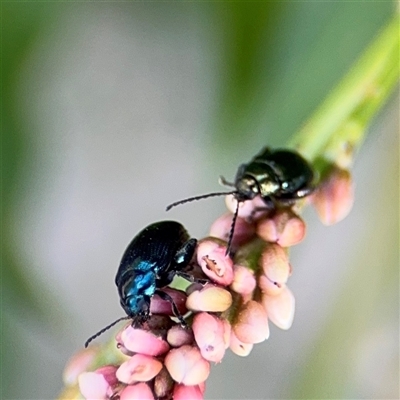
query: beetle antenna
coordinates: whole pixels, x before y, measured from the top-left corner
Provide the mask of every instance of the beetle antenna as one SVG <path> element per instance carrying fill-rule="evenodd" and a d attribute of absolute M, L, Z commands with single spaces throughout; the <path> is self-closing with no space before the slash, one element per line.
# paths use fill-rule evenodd
<path fill-rule="evenodd" d="M 220 176 L 219 179 L 219 183 L 222 185 L 226 186 L 235 187 L 235 183 L 230 182 L 226 180 L 223 176 Z"/>
<path fill-rule="evenodd" d="M 216 192 L 198 196 L 192 197 L 175 202 L 171 204 L 166 207 L 166 211 L 168 211 L 172 208 L 178 205 L 197 200 L 204 199 L 210 197 L 226 195 L 234 194 L 238 193 L 236 191 L 233 191 L 229 192 Z"/>
<path fill-rule="evenodd" d="M 233 217 L 230 231 L 229 236 L 228 243 L 225 255 L 228 255 L 230 251 L 230 248 L 232 243 L 234 231 L 235 226 L 238 215 L 240 201 L 237 201 L 237 205 L 236 210 Z"/>
<path fill-rule="evenodd" d="M 131 318 L 127 316 L 126 316 L 118 319 L 107 326 L 92 336 L 86 341 L 84 347 L 87 348 L 90 342 L 99 336 L 122 320 L 126 320 Z"/>

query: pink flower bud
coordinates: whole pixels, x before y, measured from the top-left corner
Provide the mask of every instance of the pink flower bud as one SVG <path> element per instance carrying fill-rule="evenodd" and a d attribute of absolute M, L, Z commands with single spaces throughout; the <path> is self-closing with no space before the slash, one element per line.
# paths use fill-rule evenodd
<path fill-rule="evenodd" d="M 186 306 L 189 310 L 196 311 L 221 312 L 225 311 L 231 306 L 232 302 L 232 296 L 230 292 L 220 287 L 208 284 L 201 289 L 193 292 L 189 295 L 187 299 Z"/>
<path fill-rule="evenodd" d="M 94 360 L 99 350 L 98 346 L 93 345 L 89 347 L 79 351 L 69 360 L 64 370 L 63 375 L 63 380 L 64 384 L 68 386 L 73 385 L 78 382 L 78 376 L 83 372 L 87 370 Z"/>
<path fill-rule="evenodd" d="M 199 385 L 191 386 L 186 386 L 181 384 L 177 384 L 174 386 L 173 399 L 176 400 L 203 400 L 203 393 L 200 388 Z"/>
<path fill-rule="evenodd" d="M 147 331 L 139 328 L 134 328 L 130 325 L 125 329 L 123 330 L 120 336 L 121 341 L 124 347 L 130 351 L 135 353 L 139 353 L 144 354 L 151 356 L 158 356 L 165 353 L 169 350 L 169 346 L 167 342 L 160 337 L 154 335 L 151 331 Z"/>
<path fill-rule="evenodd" d="M 115 387 L 118 383 L 116 376 L 117 367 L 109 365 L 101 368 L 93 372 L 85 372 L 79 375 L 78 380 L 79 388 L 81 393 L 86 400 L 105 400 L 112 396 L 113 392 L 113 387 Z"/>
<path fill-rule="evenodd" d="M 236 320 L 232 327 L 234 333 L 239 340 L 245 343 L 259 343 L 269 338 L 269 330 L 267 313 L 261 304 L 260 304 L 255 301 L 251 300 L 243 305 L 237 316 Z"/>
<path fill-rule="evenodd" d="M 234 233 L 231 246 L 234 249 L 246 243 L 251 240 L 255 233 L 255 228 L 254 224 L 248 223 L 245 219 L 238 217 L 236 221 Z M 212 225 L 210 231 L 210 236 L 218 238 L 223 240 L 227 242 L 229 238 L 232 222 L 233 214 L 227 213 L 218 218 Z"/>
<path fill-rule="evenodd" d="M 168 372 L 165 367 L 160 371 L 160 373 L 155 377 L 154 384 L 154 391 L 156 398 L 167 398 L 172 392 L 175 383 Z"/>
<path fill-rule="evenodd" d="M 264 275 L 260 275 L 259 279 L 258 280 L 258 285 L 263 293 L 270 296 L 275 296 L 281 293 L 284 289 L 286 285 L 283 283 L 281 284 L 276 282 L 272 282 L 269 278 Z"/>
<path fill-rule="evenodd" d="M 203 256 L 212 252 L 222 246 L 222 242 L 219 239 L 215 238 L 206 238 L 199 241 L 198 246 L 201 250 L 201 254 L 199 255 L 198 251 L 197 254 L 197 261 L 199 265 L 201 261 Z"/>
<path fill-rule="evenodd" d="M 262 299 L 262 303 L 267 312 L 268 318 L 272 322 L 278 327 L 285 330 L 290 328 L 292 324 L 294 316 L 295 306 L 295 299 L 292 293 L 289 288 L 285 286 L 282 292 L 276 296 L 270 296 L 263 294 Z"/>
<path fill-rule="evenodd" d="M 239 203 L 239 210 L 238 214 L 239 218 L 256 220 L 270 211 L 266 207 L 266 205 L 260 196 L 256 196 L 253 200 L 249 200 Z M 237 201 L 233 195 L 228 195 L 225 199 L 226 206 L 233 215 L 236 211 L 237 205 Z"/>
<path fill-rule="evenodd" d="M 161 371 L 162 367 L 162 363 L 156 359 L 152 357 L 146 355 L 140 354 L 134 354 L 130 359 L 126 361 L 121 364 L 116 373 L 118 380 L 124 383 L 131 384 L 139 381 L 140 382 L 148 381 L 152 379 Z"/>
<path fill-rule="evenodd" d="M 253 344 L 249 343 L 245 343 L 239 340 L 233 331 L 231 334 L 230 341 L 230 347 L 231 351 L 237 355 L 244 357 L 250 354 L 251 351 L 253 347 Z"/>
<path fill-rule="evenodd" d="M 196 314 L 194 318 L 192 328 L 196 342 L 204 359 L 217 363 L 222 361 L 222 359 L 225 353 L 225 327 L 223 321 L 216 317 L 205 312 Z"/>
<path fill-rule="evenodd" d="M 124 331 L 130 326 L 132 325 L 132 324 L 131 320 L 129 323 L 125 324 L 125 325 L 122 329 L 118 331 L 115 337 L 116 342 L 117 344 L 117 348 L 125 355 L 130 356 L 134 353 L 133 352 L 125 348 L 121 336 Z"/>
<path fill-rule="evenodd" d="M 130 385 L 126 387 L 121 391 L 119 399 L 122 400 L 154 400 L 154 396 L 152 391 L 148 385 L 144 383 L 137 383 L 139 384 Z"/>
<path fill-rule="evenodd" d="M 283 209 L 277 211 L 272 217 L 261 221 L 257 226 L 257 235 L 267 242 L 276 243 L 283 247 L 287 247 L 292 246 L 302 241 L 305 235 L 306 226 L 303 220 L 290 209 Z"/>
<path fill-rule="evenodd" d="M 202 357 L 198 348 L 186 345 L 179 348 L 170 350 L 165 359 L 165 365 L 172 378 L 177 382 L 188 386 L 197 385 L 207 379 L 210 372 L 210 364 Z"/>
<path fill-rule="evenodd" d="M 251 293 L 249 294 L 245 294 L 241 295 L 242 300 L 242 304 L 244 304 L 253 299 L 253 294 Z"/>
<path fill-rule="evenodd" d="M 102 400 L 106 400 L 108 391 L 110 387 L 102 375 L 98 374 L 94 372 L 84 372 L 79 376 L 78 380 L 80 391 L 82 395 L 86 400 L 97 399 Z"/>
<path fill-rule="evenodd" d="M 251 294 L 254 290 L 256 286 L 256 280 L 253 272 L 249 269 L 243 266 L 239 265 L 234 265 L 234 277 L 233 281 L 231 285 L 231 289 L 237 293 L 244 294 Z"/>
<path fill-rule="evenodd" d="M 230 340 L 232 329 L 231 325 L 226 319 L 222 319 L 222 320 L 224 327 L 224 337 L 225 349 L 227 349 L 230 345 Z"/>
<path fill-rule="evenodd" d="M 198 245 L 197 254 L 197 260 L 203 271 L 210 279 L 219 284 L 225 286 L 229 285 L 233 279 L 233 263 L 231 259 L 228 255 L 225 255 L 226 251 L 226 246 L 220 246 L 214 247 L 215 243 L 210 240 L 205 240 Z"/>
<path fill-rule="evenodd" d="M 169 329 L 167 336 L 167 340 L 170 345 L 174 347 L 180 347 L 187 344 L 192 344 L 194 340 L 193 332 L 191 330 L 187 329 L 184 328 L 179 325 L 175 325 Z"/>
<path fill-rule="evenodd" d="M 312 202 L 322 223 L 329 226 L 341 221 L 349 214 L 354 202 L 354 190 L 351 176 L 349 171 L 334 167 L 327 178 L 311 197 Z"/>
<path fill-rule="evenodd" d="M 206 388 L 206 387 L 206 381 L 205 381 L 201 382 L 201 383 L 197 385 L 202 393 L 203 393 L 203 396 Z"/>
<path fill-rule="evenodd" d="M 170 302 L 162 299 L 156 294 L 151 300 L 150 312 L 153 314 L 162 314 L 172 316 L 174 315 L 171 304 Z M 177 289 L 169 288 L 163 288 L 162 291 L 165 292 L 172 297 L 181 315 L 187 314 L 187 310 L 185 306 L 186 301 L 186 297 L 187 297 L 185 292 Z"/>
<path fill-rule="evenodd" d="M 291 271 L 289 261 L 286 253 L 284 249 L 280 246 L 276 244 L 272 243 L 267 245 L 263 251 L 261 259 L 262 267 L 265 275 L 273 282 L 280 283 L 278 284 L 286 283 Z"/>
<path fill-rule="evenodd" d="M 103 375 L 104 379 L 108 382 L 108 384 L 112 387 L 118 384 L 118 380 L 116 376 L 116 372 L 118 368 L 117 366 L 113 365 L 106 365 L 104 366 L 99 368 L 94 371 L 95 373 Z"/>

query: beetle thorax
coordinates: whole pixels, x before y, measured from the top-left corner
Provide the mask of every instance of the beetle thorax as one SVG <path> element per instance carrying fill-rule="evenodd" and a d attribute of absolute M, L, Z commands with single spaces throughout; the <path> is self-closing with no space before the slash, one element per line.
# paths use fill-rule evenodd
<path fill-rule="evenodd" d="M 266 179 L 261 182 L 259 182 L 259 187 L 261 196 L 263 197 L 268 196 L 275 193 L 281 188 L 278 182 L 272 180 Z"/>

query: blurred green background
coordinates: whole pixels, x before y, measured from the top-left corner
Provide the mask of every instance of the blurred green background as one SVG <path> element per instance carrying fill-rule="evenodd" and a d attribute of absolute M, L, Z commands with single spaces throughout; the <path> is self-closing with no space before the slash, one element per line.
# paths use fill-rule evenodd
<path fill-rule="evenodd" d="M 2 240 L 1 295 L 1 396 L 5 399 L 53 399 L 62 387 L 61 374 L 65 362 L 92 334 L 122 314 L 113 281 L 120 257 L 132 237 L 147 224 L 166 218 L 179 219 L 194 237 L 205 236 L 212 221 L 224 211 L 223 202 L 217 199 L 184 206 L 165 214 L 164 207 L 175 200 L 218 189 L 217 179 L 220 174 L 232 179 L 239 164 L 248 161 L 263 145 L 283 146 L 326 96 L 394 12 L 395 5 L 389 2 L 172 2 L 168 3 L 2 2 Z M 356 202 L 352 213 L 345 221 L 331 228 L 322 227 L 312 210 L 307 210 L 308 236 L 291 254 L 294 273 L 289 284 L 297 299 L 294 326 L 287 332 L 272 328 L 271 337 L 244 360 L 231 354 L 212 371 L 205 396 L 210 399 L 225 398 L 399 398 L 399 220 L 398 155 L 399 107 L 397 91 L 377 117 L 355 163 Z"/>

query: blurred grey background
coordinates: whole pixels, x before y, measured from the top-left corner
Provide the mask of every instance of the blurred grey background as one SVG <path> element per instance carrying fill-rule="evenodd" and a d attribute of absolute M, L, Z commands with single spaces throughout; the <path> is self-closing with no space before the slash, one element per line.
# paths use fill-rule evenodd
<path fill-rule="evenodd" d="M 222 199 L 212 199 L 179 207 L 166 214 L 164 206 L 178 199 L 219 189 L 217 181 L 219 174 L 232 179 L 239 164 L 247 161 L 264 145 L 283 146 L 330 91 L 394 12 L 391 2 L 146 3 L 2 3 L 2 184 L 1 351 L 1 394 L 4 399 L 53 399 L 62 388 L 61 373 L 66 361 L 92 334 L 122 314 L 113 280 L 122 253 L 133 236 L 148 223 L 163 219 L 180 220 L 194 237 L 205 236 L 213 220 L 225 211 Z M 355 163 L 356 201 L 350 217 L 330 229 L 321 225 L 312 209 L 305 210 L 308 232 L 306 240 L 292 250 L 291 257 L 294 273 L 288 284 L 297 298 L 294 326 L 288 332 L 272 328 L 270 340 L 256 346 L 250 356 L 243 359 L 228 353 L 223 363 L 214 367 L 207 386 L 206 399 L 338 398 L 390 399 L 399 397 L 399 184 L 399 105 L 397 92 L 376 118 Z"/>

